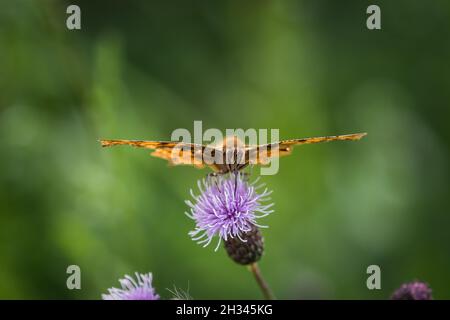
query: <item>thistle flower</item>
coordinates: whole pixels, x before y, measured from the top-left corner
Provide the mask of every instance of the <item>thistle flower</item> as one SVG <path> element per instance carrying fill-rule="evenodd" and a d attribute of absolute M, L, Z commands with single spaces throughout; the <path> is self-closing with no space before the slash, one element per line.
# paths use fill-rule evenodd
<path fill-rule="evenodd" d="M 230 239 L 237 238 L 242 242 L 246 242 L 244 234 L 253 230 L 253 227 L 267 227 L 258 224 L 256 220 L 268 215 L 274 211 L 269 209 L 273 206 L 273 203 L 263 205 L 262 202 L 270 200 L 268 197 L 271 193 L 267 188 L 262 192 L 258 194 L 257 190 L 265 186 L 263 185 L 255 186 L 257 180 L 251 183 L 243 179 L 241 175 L 233 173 L 225 176 L 210 177 L 198 181 L 198 187 L 201 195 L 195 196 L 191 188 L 191 195 L 195 201 L 185 201 L 190 208 L 190 213 L 186 212 L 187 216 L 194 220 L 196 224 L 195 230 L 188 232 L 192 239 L 205 247 L 210 244 L 214 236 L 218 236 L 219 238 L 215 251 L 217 251 L 222 239 L 226 241 Z"/>
<path fill-rule="evenodd" d="M 391 297 L 391 300 L 432 300 L 432 291 L 425 282 L 415 281 L 413 282 L 404 284 L 393 293 Z"/>
<path fill-rule="evenodd" d="M 159 300 L 159 295 L 156 294 L 154 289 L 152 286 L 152 273 L 144 274 L 138 274 L 137 272 L 135 273 L 137 281 L 129 275 L 125 275 L 125 278 L 119 279 L 122 289 L 114 288 L 107 289 L 109 294 L 103 294 L 102 297 L 103 300 Z"/>

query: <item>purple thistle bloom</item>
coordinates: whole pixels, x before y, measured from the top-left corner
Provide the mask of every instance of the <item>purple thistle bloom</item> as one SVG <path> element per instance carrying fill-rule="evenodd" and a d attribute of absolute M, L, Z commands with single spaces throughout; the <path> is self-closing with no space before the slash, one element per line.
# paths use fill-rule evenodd
<path fill-rule="evenodd" d="M 122 289 L 112 288 L 108 289 L 108 294 L 103 294 L 102 297 L 103 300 L 159 300 L 159 295 L 156 294 L 154 289 L 152 286 L 152 273 L 144 274 L 138 274 L 137 272 L 135 273 L 137 281 L 130 276 L 125 274 L 125 278 L 119 279 Z"/>
<path fill-rule="evenodd" d="M 399 288 L 395 291 L 391 297 L 392 300 L 432 300 L 432 291 L 426 283 L 416 281 L 414 282 L 404 284 Z"/>
<path fill-rule="evenodd" d="M 226 242 L 228 238 L 238 237 L 241 241 L 245 242 L 241 235 L 253 229 L 252 226 L 265 227 L 257 224 L 256 220 L 266 216 L 275 211 L 269 209 L 273 206 L 273 202 L 264 206 L 261 202 L 271 200 L 267 197 L 273 192 L 266 189 L 260 193 L 256 191 L 265 185 L 255 186 L 257 180 L 252 183 L 246 181 L 238 174 L 231 174 L 226 176 L 209 177 L 198 181 L 198 187 L 201 195 L 195 196 L 191 188 L 191 194 L 195 201 L 185 201 L 190 208 L 190 213 L 186 212 L 187 216 L 196 221 L 196 229 L 188 233 L 192 239 L 205 247 L 209 245 L 215 235 L 219 235 L 219 240 L 215 250 L 217 251 L 222 239 Z"/>

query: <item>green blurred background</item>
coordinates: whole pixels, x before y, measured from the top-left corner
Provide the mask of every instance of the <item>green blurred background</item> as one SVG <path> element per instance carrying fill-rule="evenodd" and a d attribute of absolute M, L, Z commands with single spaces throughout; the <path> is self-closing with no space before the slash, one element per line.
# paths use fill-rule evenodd
<path fill-rule="evenodd" d="M 195 225 L 184 214 L 189 191 L 206 172 L 188 167 L 168 168 L 163 160 L 151 158 L 146 150 L 127 148 L 101 149 L 97 138 L 119 138 L 168 140 L 174 128 L 193 128 L 193 120 L 202 120 L 205 128 L 279 128 L 281 139 L 367 131 L 368 137 L 357 143 L 332 143 L 298 147 L 291 156 L 281 160 L 279 174 L 262 178 L 272 190 L 277 212 L 262 221 L 271 227 L 265 231 L 266 253 L 259 265 L 278 298 L 385 299 L 403 282 L 418 279 L 430 282 L 436 299 L 450 298 L 449 130 L 450 72 L 450 1 L 376 1 L 382 12 L 382 31 L 369 31 L 366 27 L 366 8 L 373 1 L 316 1 L 50 1 L 0 0 L 0 299 L 30 298 L 97 299 L 124 274 L 152 271 L 155 288 L 164 299 L 172 295 L 164 288 L 178 287 L 189 291 L 195 299 L 261 298 L 257 285 L 248 270 L 231 262 L 222 249 L 215 253 L 213 245 L 205 249 L 193 242 L 187 234 Z M 68 4 L 79 4 L 82 12 L 82 31 L 70 31 L 65 27 Z M 66 268 L 73 263 L 82 267 L 82 290 L 66 289 Z M 382 290 L 368 291 L 366 268 L 373 263 L 382 267 Z"/>

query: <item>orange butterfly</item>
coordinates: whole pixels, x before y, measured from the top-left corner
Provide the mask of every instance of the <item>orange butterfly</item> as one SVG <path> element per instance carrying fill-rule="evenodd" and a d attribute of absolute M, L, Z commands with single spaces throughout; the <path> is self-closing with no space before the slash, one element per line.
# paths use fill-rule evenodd
<path fill-rule="evenodd" d="M 251 164 L 265 165 L 270 163 L 271 158 L 289 155 L 292 151 L 292 147 L 298 145 L 341 140 L 359 140 L 367 134 L 365 133 L 358 133 L 354 134 L 285 140 L 273 143 L 260 145 L 245 145 L 237 136 L 226 137 L 221 144 L 215 146 L 173 141 L 155 141 L 133 140 L 100 140 L 102 146 L 106 147 L 118 145 L 130 145 L 136 147 L 146 148 L 154 150 L 150 155 L 167 160 L 172 165 L 192 165 L 198 168 L 209 167 L 215 172 L 221 174 L 239 171 Z"/>

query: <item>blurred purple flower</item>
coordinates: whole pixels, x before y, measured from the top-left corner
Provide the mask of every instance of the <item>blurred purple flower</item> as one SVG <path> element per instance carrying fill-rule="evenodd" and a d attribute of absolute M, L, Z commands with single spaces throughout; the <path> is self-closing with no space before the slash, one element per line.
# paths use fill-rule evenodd
<path fill-rule="evenodd" d="M 413 282 L 404 284 L 393 293 L 391 297 L 392 300 L 432 300 L 432 291 L 427 284 L 419 281 L 415 281 Z"/>
<path fill-rule="evenodd" d="M 205 247 L 209 245 L 215 235 L 219 235 L 219 240 L 215 250 L 217 251 L 222 239 L 226 242 L 228 238 L 236 237 L 245 242 L 241 235 L 252 230 L 252 226 L 265 227 L 257 224 L 256 220 L 266 216 L 275 211 L 270 209 L 273 205 L 273 203 L 265 205 L 261 203 L 271 199 L 267 197 L 272 193 L 266 189 L 262 192 L 258 194 L 257 190 L 265 186 L 263 185 L 255 186 L 257 180 L 252 183 L 244 180 L 240 174 L 231 174 L 224 176 L 209 177 L 198 181 L 198 187 L 201 195 L 195 196 L 191 188 L 191 194 L 194 199 L 194 203 L 188 200 L 186 202 L 190 209 L 190 213 L 185 212 L 191 219 L 195 220 L 196 224 L 195 230 L 188 232 L 192 239 Z"/>
<path fill-rule="evenodd" d="M 159 300 L 159 295 L 156 294 L 154 289 L 152 286 L 152 273 L 144 274 L 138 274 L 137 272 L 135 273 L 137 281 L 130 276 L 125 274 L 125 278 L 119 280 L 121 285 L 121 289 L 116 288 L 112 288 L 108 289 L 108 294 L 103 294 L 102 297 L 103 300 Z"/>

